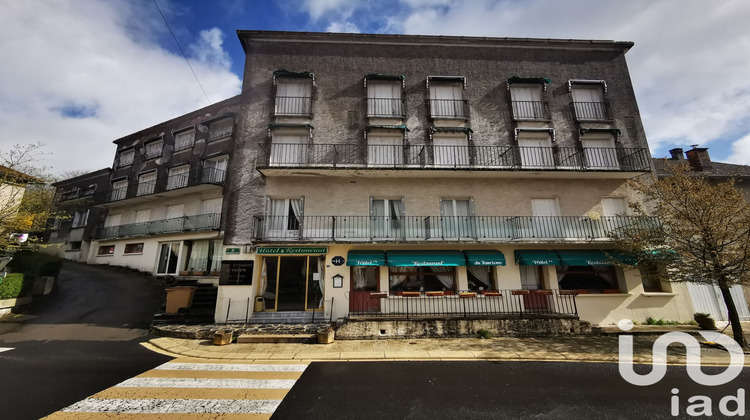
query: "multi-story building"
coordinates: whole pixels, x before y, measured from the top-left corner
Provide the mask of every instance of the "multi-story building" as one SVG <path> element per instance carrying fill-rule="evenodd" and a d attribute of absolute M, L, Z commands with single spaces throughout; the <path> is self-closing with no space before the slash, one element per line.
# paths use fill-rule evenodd
<path fill-rule="evenodd" d="M 97 200 L 96 207 L 106 210 L 106 218 L 91 221 L 96 227 L 87 261 L 91 263 L 125 266 L 160 275 L 219 275 L 221 257 L 223 222 L 222 215 L 227 166 L 230 159 L 235 131 L 235 118 L 239 104 L 239 97 L 234 97 L 115 140 L 117 147 L 115 159 L 105 188 Z"/>
<path fill-rule="evenodd" d="M 691 171 L 713 184 L 735 180 L 735 186 L 743 192 L 746 201 L 750 201 L 750 166 L 717 162 L 712 161 L 707 148 L 701 148 L 694 146 L 685 152 L 682 148 L 675 148 L 669 151 L 670 158 L 653 158 L 658 178 L 670 176 L 670 165 L 683 164 L 688 164 Z M 718 321 L 728 321 L 727 310 L 721 292 L 716 285 L 688 283 L 687 286 L 695 312 L 709 313 Z M 747 303 L 750 299 L 750 288 L 736 285 L 731 288 L 731 293 L 741 320 L 746 321 L 750 320 L 750 309 Z"/>
<path fill-rule="evenodd" d="M 448 316 L 470 305 L 479 313 L 575 313 L 583 320 L 611 324 L 626 316 L 639 321 L 649 317 L 689 320 L 693 312 L 684 286 L 655 283 L 636 268 L 620 265 L 628 260 L 614 251 L 612 237 L 619 226 L 654 222 L 629 215 L 627 179 L 652 173 L 652 164 L 625 58 L 630 42 L 239 31 L 246 59 L 235 147 L 227 178 L 234 187 L 228 191 L 224 256 L 228 269 L 217 300 L 216 321 L 245 320 L 252 316 L 259 297 L 266 311 L 320 313 L 335 319 L 352 314 L 401 315 L 408 311 Z"/>

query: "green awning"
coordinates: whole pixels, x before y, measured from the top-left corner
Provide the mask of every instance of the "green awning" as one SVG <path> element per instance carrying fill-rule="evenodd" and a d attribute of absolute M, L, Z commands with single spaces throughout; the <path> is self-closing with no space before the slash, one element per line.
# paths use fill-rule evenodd
<path fill-rule="evenodd" d="M 523 78 L 516 76 L 514 76 L 506 80 L 509 85 L 518 83 L 519 84 L 550 84 L 551 80 L 547 78 Z"/>
<path fill-rule="evenodd" d="M 297 128 L 314 129 L 314 127 L 310 124 L 306 124 L 286 123 L 272 123 L 268 125 L 268 130 L 274 130 L 280 128 Z"/>
<path fill-rule="evenodd" d="M 369 250 L 363 250 L 361 251 L 349 251 L 348 253 L 346 265 L 349 266 L 385 266 L 386 262 L 385 251 Z"/>
<path fill-rule="evenodd" d="M 411 131 L 404 125 L 369 125 L 365 126 L 365 132 L 369 132 L 374 129 L 393 129 L 402 130 L 407 132 Z"/>
<path fill-rule="evenodd" d="M 612 250 L 605 251 L 601 250 L 560 250 L 556 252 L 560 255 L 560 261 L 561 265 L 585 266 L 590 266 L 613 265 L 618 262 L 633 265 L 637 262 L 633 257 L 618 251 Z"/>
<path fill-rule="evenodd" d="M 308 71 L 292 71 L 286 70 L 280 69 L 282 70 L 277 70 L 273 72 L 273 77 L 288 77 L 292 78 L 294 77 L 305 78 L 309 77 L 314 79 L 314 74 Z"/>
<path fill-rule="evenodd" d="M 467 266 L 506 266 L 506 260 L 504 255 L 501 251 L 489 250 L 474 250 L 470 251 L 464 251 L 466 258 Z"/>
<path fill-rule="evenodd" d="M 545 250 L 517 250 L 514 252 L 515 260 L 517 265 L 560 265 L 560 259 L 558 255 L 555 251 Z"/>
<path fill-rule="evenodd" d="M 430 131 L 431 133 L 440 132 L 461 132 L 469 134 L 469 133 L 473 133 L 473 130 L 469 127 L 430 127 Z"/>
<path fill-rule="evenodd" d="M 580 135 L 584 135 L 588 133 L 610 133 L 614 135 L 619 136 L 621 135 L 621 130 L 617 129 L 609 128 L 584 128 L 580 129 Z"/>
<path fill-rule="evenodd" d="M 405 76 L 403 75 L 387 74 L 367 74 L 365 77 L 366 80 L 405 80 Z"/>
<path fill-rule="evenodd" d="M 463 253 L 459 251 L 387 251 L 386 253 L 388 266 L 396 267 L 413 266 L 466 266 L 466 259 Z"/>

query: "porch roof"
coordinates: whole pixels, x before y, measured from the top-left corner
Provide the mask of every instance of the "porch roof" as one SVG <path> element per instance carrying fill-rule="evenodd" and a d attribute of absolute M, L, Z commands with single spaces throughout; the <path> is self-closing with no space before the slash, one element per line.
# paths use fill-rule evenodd
<path fill-rule="evenodd" d="M 464 255 L 461 251 L 453 250 L 437 250 L 433 251 L 419 250 L 413 251 L 386 251 L 387 265 L 392 267 L 415 266 L 466 266 L 466 259 Z"/>
<path fill-rule="evenodd" d="M 618 262 L 626 264 L 635 265 L 636 261 L 632 256 L 613 250 L 603 251 L 605 250 L 558 250 L 557 252 L 560 257 L 560 261 L 562 265 L 584 266 L 605 265 L 612 265 Z"/>
<path fill-rule="evenodd" d="M 506 266 L 506 260 L 504 255 L 501 251 L 493 250 L 471 250 L 467 251 L 463 251 L 466 257 L 467 266 Z"/>
<path fill-rule="evenodd" d="M 514 252 L 516 263 L 519 265 L 560 265 L 560 257 L 555 251 L 547 250 L 517 250 Z"/>
<path fill-rule="evenodd" d="M 376 250 L 361 250 L 359 251 L 348 251 L 346 266 L 385 266 L 386 262 L 385 252 Z"/>

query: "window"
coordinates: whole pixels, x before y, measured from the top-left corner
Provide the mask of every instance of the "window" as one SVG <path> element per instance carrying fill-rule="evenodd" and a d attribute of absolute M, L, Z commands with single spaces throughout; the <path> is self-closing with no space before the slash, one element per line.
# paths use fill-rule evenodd
<path fill-rule="evenodd" d="M 119 226 L 121 223 L 121 214 L 111 214 L 106 217 L 104 224 L 105 229 L 106 227 Z"/>
<path fill-rule="evenodd" d="M 638 265 L 640 271 L 643 287 L 645 292 L 663 292 L 662 279 L 666 279 L 667 276 L 667 272 L 665 267 L 654 262 L 650 262 L 646 261 Z"/>
<path fill-rule="evenodd" d="M 124 254 L 141 254 L 143 253 L 144 243 L 132 243 L 130 244 L 126 244 L 125 247 Z"/>
<path fill-rule="evenodd" d="M 558 200 L 555 198 L 541 198 L 537 199 L 531 199 L 532 208 L 532 212 L 534 216 L 539 217 L 556 217 L 561 215 Z"/>
<path fill-rule="evenodd" d="M 510 86 L 511 101 L 513 116 L 514 120 L 543 120 L 548 118 L 543 98 L 543 86 L 535 84 L 515 84 Z"/>
<path fill-rule="evenodd" d="M 527 290 L 536 290 L 543 289 L 543 266 L 539 265 L 524 265 L 520 266 L 520 270 L 522 289 Z"/>
<path fill-rule="evenodd" d="M 289 79 L 279 78 L 277 81 L 277 86 L 275 108 L 275 115 L 309 115 L 311 112 L 311 100 L 312 80 L 308 79 Z"/>
<path fill-rule="evenodd" d="M 80 251 L 82 246 L 82 241 L 73 241 L 68 243 L 68 251 Z"/>
<path fill-rule="evenodd" d="M 229 136 L 233 133 L 234 120 L 231 118 L 226 118 L 221 120 L 210 123 L 209 134 L 209 139 L 214 140 Z"/>
<path fill-rule="evenodd" d="M 417 267 L 389 267 L 389 289 L 396 292 L 402 291 L 455 291 L 456 285 L 455 278 L 456 276 L 455 267 L 437 266 L 421 266 Z"/>
<path fill-rule="evenodd" d="M 121 200 L 126 198 L 128 186 L 128 180 L 119 180 L 121 181 L 116 181 L 112 183 L 112 188 L 110 192 L 110 196 L 109 197 L 110 201 L 116 201 Z"/>
<path fill-rule="evenodd" d="M 476 237 L 473 218 L 473 206 L 472 199 L 448 199 L 440 197 L 440 204 L 442 237 L 447 238 L 472 238 Z"/>
<path fill-rule="evenodd" d="M 576 224 L 566 224 L 562 218 L 558 200 L 554 198 L 540 198 L 531 200 L 532 212 L 533 217 L 528 220 L 522 218 L 517 225 L 522 229 L 521 233 L 524 237 L 535 238 L 541 238 L 558 237 L 562 238 L 575 237 L 581 233 L 576 230 Z"/>
<path fill-rule="evenodd" d="M 135 150 L 131 148 L 129 149 L 120 151 L 118 156 L 117 165 L 119 167 L 130 165 L 133 163 L 135 155 Z"/>
<path fill-rule="evenodd" d="M 375 238 L 396 238 L 403 237 L 404 198 L 394 199 L 373 199 L 371 196 L 370 201 L 371 231 L 371 236 Z"/>
<path fill-rule="evenodd" d="M 495 271 L 493 266 L 467 266 L 468 287 L 470 291 L 489 290 L 495 290 Z"/>
<path fill-rule="evenodd" d="M 467 117 L 467 113 L 466 104 L 463 98 L 463 86 L 461 82 L 457 81 L 455 82 L 439 82 L 431 83 L 429 88 L 430 92 L 430 113 L 432 118 L 457 119 L 463 119 Z"/>
<path fill-rule="evenodd" d="M 220 214 L 222 209 L 222 200 L 221 196 L 216 198 L 208 199 L 201 201 L 201 214 Z"/>
<path fill-rule="evenodd" d="M 298 237 L 300 228 L 303 218 L 303 205 L 304 203 L 302 199 L 268 199 L 267 220 L 266 224 L 268 231 L 267 237 L 274 238 Z"/>
<path fill-rule="evenodd" d="M 548 131 L 537 131 L 523 130 L 517 132 L 517 137 L 519 148 L 519 155 L 522 168 L 527 169 L 547 169 L 554 168 L 555 164 L 552 143 L 551 133 Z"/>
<path fill-rule="evenodd" d="M 204 183 L 223 183 L 225 179 L 228 163 L 228 156 L 221 156 L 204 161 L 204 166 L 202 178 Z"/>
<path fill-rule="evenodd" d="M 167 183 L 167 190 L 187 187 L 189 182 L 189 177 L 190 165 L 185 165 L 169 169 Z"/>
<path fill-rule="evenodd" d="M 187 253 L 187 258 L 185 258 L 185 263 L 184 270 L 196 273 L 211 272 L 219 271 L 221 267 L 222 240 L 196 240 L 196 241 L 186 241 Z"/>
<path fill-rule="evenodd" d="M 153 193 L 155 189 L 156 179 L 156 171 L 152 171 L 138 176 L 138 180 L 137 193 L 138 196 L 145 195 Z"/>
<path fill-rule="evenodd" d="M 402 118 L 403 114 L 402 103 L 402 88 L 401 81 L 372 81 L 367 83 L 367 117 Z"/>
<path fill-rule="evenodd" d="M 434 165 L 440 167 L 447 167 L 451 168 L 462 167 L 468 167 L 470 163 L 469 154 L 469 146 L 467 134 L 449 133 L 444 133 L 436 132 L 432 136 L 434 155 Z"/>
<path fill-rule="evenodd" d="M 618 293 L 619 289 L 616 266 L 607 265 L 584 266 L 556 266 L 559 288 L 563 290 L 584 290 L 588 293 Z"/>
<path fill-rule="evenodd" d="M 145 158 L 148 159 L 159 157 L 162 155 L 162 151 L 163 141 L 159 140 L 150 142 L 145 145 Z"/>
<path fill-rule="evenodd" d="M 368 166 L 379 167 L 391 167 L 398 166 L 403 164 L 403 154 L 404 150 L 403 139 L 403 135 L 398 136 L 381 134 L 374 134 L 370 133 L 367 137 L 367 154 Z"/>
<path fill-rule="evenodd" d="M 88 209 L 84 211 L 77 211 L 74 213 L 72 227 L 75 228 L 86 226 L 89 213 Z"/>
<path fill-rule="evenodd" d="M 151 209 L 144 209 L 140 210 L 136 210 L 134 213 L 134 223 L 140 224 L 141 223 L 146 223 L 150 221 L 150 217 Z"/>
<path fill-rule="evenodd" d="M 603 216 L 626 216 L 628 213 L 628 206 L 625 198 L 619 197 L 603 197 L 602 200 Z"/>
<path fill-rule="evenodd" d="M 195 131 L 191 129 L 192 130 L 183 131 L 175 134 L 175 151 L 189 148 L 193 147 L 195 140 Z"/>
<path fill-rule="evenodd" d="M 97 255 L 99 256 L 110 255 L 114 255 L 115 247 L 115 245 L 103 245 L 98 247 Z"/>
<path fill-rule="evenodd" d="M 611 120 L 608 104 L 604 101 L 604 91 L 603 84 L 598 81 L 593 83 L 571 83 L 571 90 L 575 114 L 578 121 L 594 121 Z"/>
<path fill-rule="evenodd" d="M 92 184 L 87 187 L 87 188 L 82 190 L 81 193 L 82 196 L 87 197 L 85 196 L 90 196 L 94 194 L 97 188 L 97 184 Z"/>
<path fill-rule="evenodd" d="M 618 170 L 619 166 L 614 134 L 608 133 L 588 133 L 581 140 L 584 153 L 585 166 L 589 169 L 604 170 Z"/>
<path fill-rule="evenodd" d="M 53 219 L 51 225 L 51 230 L 56 231 L 60 229 L 62 223 L 62 219 L 58 217 L 57 217 Z"/>
<path fill-rule="evenodd" d="M 166 218 L 169 219 L 181 218 L 185 216 L 185 212 L 184 210 L 185 204 L 177 204 L 175 205 L 170 205 L 166 207 Z"/>
<path fill-rule="evenodd" d="M 301 166 L 307 162 L 307 152 L 309 140 L 309 133 L 289 134 L 273 133 L 272 138 L 270 161 L 270 166 Z"/>

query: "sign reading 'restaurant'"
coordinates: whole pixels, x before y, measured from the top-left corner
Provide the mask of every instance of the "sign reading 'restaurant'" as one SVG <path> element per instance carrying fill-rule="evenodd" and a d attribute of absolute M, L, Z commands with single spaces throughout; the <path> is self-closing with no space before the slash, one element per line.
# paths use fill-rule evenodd
<path fill-rule="evenodd" d="M 258 247 L 256 251 L 257 254 L 327 254 L 327 247 Z"/>

